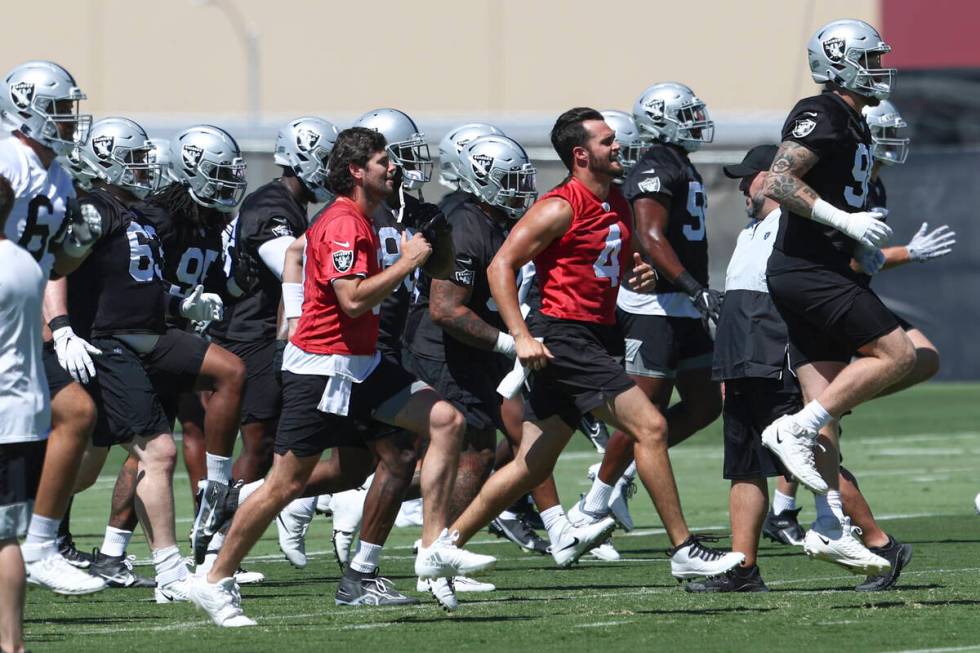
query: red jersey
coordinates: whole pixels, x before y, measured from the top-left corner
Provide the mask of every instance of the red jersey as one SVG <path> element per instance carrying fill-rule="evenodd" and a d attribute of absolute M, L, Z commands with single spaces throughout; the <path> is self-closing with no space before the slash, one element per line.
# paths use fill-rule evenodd
<path fill-rule="evenodd" d="M 582 183 L 573 178 L 566 183 L 545 194 L 541 199 L 560 197 L 571 205 L 573 213 L 572 221 L 566 233 L 547 247 L 534 259 L 541 297 L 541 312 L 555 318 L 612 325 L 615 321 L 615 310 L 621 275 L 631 268 L 631 248 L 622 246 L 630 243 L 632 218 L 629 205 L 616 185 L 611 188 L 607 199 L 604 203 Z"/>
<path fill-rule="evenodd" d="M 339 278 L 353 276 L 370 277 L 381 270 L 379 261 L 380 243 L 371 222 L 352 201 L 345 197 L 338 197 L 335 202 L 322 212 L 319 218 L 307 231 L 304 272 L 304 298 L 301 317 L 291 342 L 305 352 L 317 354 L 369 355 L 375 352 L 378 335 L 379 307 L 356 318 L 348 316 L 340 307 L 332 282 Z"/>

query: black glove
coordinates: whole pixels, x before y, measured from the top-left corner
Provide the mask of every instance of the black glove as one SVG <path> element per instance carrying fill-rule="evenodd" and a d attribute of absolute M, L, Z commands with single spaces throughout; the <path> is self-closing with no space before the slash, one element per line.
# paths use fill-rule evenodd
<path fill-rule="evenodd" d="M 404 222 L 406 226 L 422 234 L 429 243 L 433 245 L 442 237 L 452 229 L 445 215 L 436 204 L 422 202 L 416 205 L 405 215 Z"/>
<path fill-rule="evenodd" d="M 723 296 L 722 292 L 704 287 L 694 279 L 690 273 L 684 270 L 672 283 L 688 295 L 700 315 L 705 328 L 709 329 L 711 324 L 717 325 L 719 320 Z"/>
<path fill-rule="evenodd" d="M 232 276 L 234 281 L 241 293 L 238 297 L 252 293 L 259 284 L 259 266 L 253 257 L 242 248 L 236 248 L 233 250 L 232 271 Z"/>

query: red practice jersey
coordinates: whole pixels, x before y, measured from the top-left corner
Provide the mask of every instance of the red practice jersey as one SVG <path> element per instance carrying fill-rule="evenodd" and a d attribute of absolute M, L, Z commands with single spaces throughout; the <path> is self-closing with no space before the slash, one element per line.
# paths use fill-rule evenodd
<path fill-rule="evenodd" d="M 377 308 L 356 318 L 348 316 L 340 307 L 332 282 L 340 278 L 353 276 L 370 277 L 381 270 L 379 259 L 380 243 L 371 222 L 352 201 L 345 197 L 338 197 L 336 201 L 325 210 L 307 232 L 304 273 L 304 298 L 301 317 L 291 342 L 305 352 L 317 354 L 369 355 L 375 353 L 378 335 L 379 313 Z"/>
<path fill-rule="evenodd" d="M 592 323 L 611 324 L 615 323 L 615 310 L 621 275 L 630 269 L 631 254 L 629 249 L 632 219 L 629 205 L 617 187 L 613 186 L 606 201 L 602 201 L 583 184 L 573 178 L 567 182 L 544 195 L 542 200 L 554 197 L 562 198 L 571 205 L 573 213 L 572 223 L 566 233 L 547 247 L 534 259 L 541 297 L 541 312 L 552 317 Z"/>

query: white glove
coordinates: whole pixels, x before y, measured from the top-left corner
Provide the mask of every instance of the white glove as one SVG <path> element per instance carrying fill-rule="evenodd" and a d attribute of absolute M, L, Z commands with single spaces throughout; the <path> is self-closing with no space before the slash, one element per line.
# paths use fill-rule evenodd
<path fill-rule="evenodd" d="M 876 275 L 882 268 L 885 262 L 885 255 L 879 248 L 870 248 L 860 244 L 855 251 L 854 256 L 860 267 L 867 275 Z"/>
<path fill-rule="evenodd" d="M 873 211 L 851 213 L 838 209 L 822 199 L 818 199 L 814 204 L 812 211 L 812 219 L 823 224 L 833 227 L 862 244 L 871 248 L 879 248 L 886 244 L 892 233 L 892 229 L 886 224 L 880 220 L 883 216 L 883 212 Z"/>
<path fill-rule="evenodd" d="M 60 365 L 77 381 L 81 383 L 87 383 L 97 375 L 91 355 L 101 355 L 101 351 L 76 335 L 70 326 L 65 326 L 52 331 L 54 347 Z"/>
<path fill-rule="evenodd" d="M 922 262 L 947 255 L 952 251 L 952 246 L 956 243 L 955 234 L 946 224 L 928 233 L 928 223 L 924 223 L 906 246 L 911 261 Z"/>
<path fill-rule="evenodd" d="M 223 318 L 223 302 L 219 295 L 212 293 L 204 293 L 202 285 L 197 285 L 192 293 L 180 303 L 180 315 L 188 320 L 201 322 L 218 321 Z"/>
<path fill-rule="evenodd" d="M 63 250 L 70 256 L 74 258 L 82 258 L 102 235 L 102 219 L 97 209 L 89 204 L 83 204 L 79 206 L 75 204 L 68 212 L 70 221 L 68 231 L 62 246 Z"/>

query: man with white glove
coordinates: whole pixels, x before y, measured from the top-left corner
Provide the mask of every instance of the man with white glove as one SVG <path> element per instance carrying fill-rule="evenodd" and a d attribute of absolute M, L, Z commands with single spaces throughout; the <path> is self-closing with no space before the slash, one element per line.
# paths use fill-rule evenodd
<path fill-rule="evenodd" d="M 60 365 L 77 381 L 84 384 L 89 382 L 96 374 L 95 366 L 91 356 L 102 354 L 100 350 L 75 334 L 66 317 L 62 316 L 51 321 L 50 326 L 52 330 L 54 349 Z"/>
<path fill-rule="evenodd" d="M 905 247 L 908 256 L 908 260 L 916 262 L 923 262 L 948 255 L 952 251 L 952 247 L 956 242 L 955 238 L 956 234 L 946 224 L 928 232 L 928 223 L 924 222 L 913 237 Z"/>
<path fill-rule="evenodd" d="M 180 315 L 189 320 L 199 322 L 219 321 L 223 319 L 224 312 L 222 299 L 218 294 L 204 292 L 203 285 L 197 285 L 188 297 L 182 300 L 180 304 Z"/>

